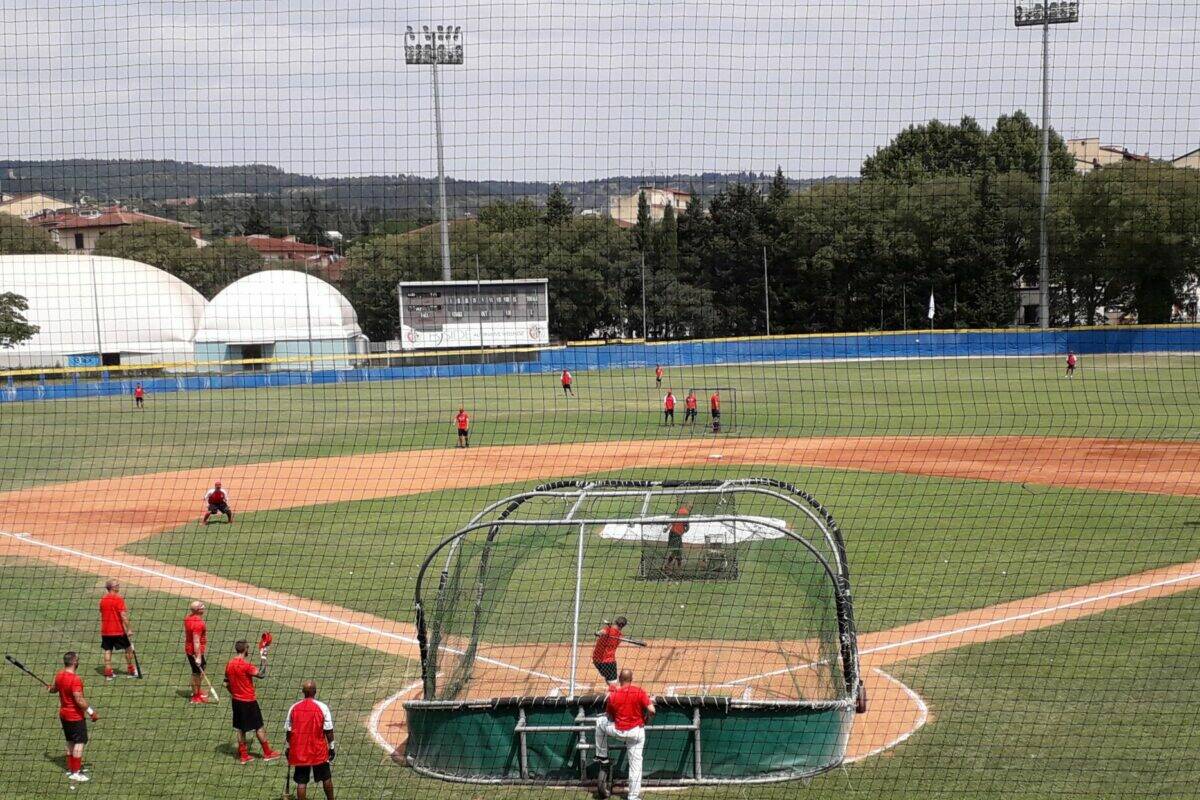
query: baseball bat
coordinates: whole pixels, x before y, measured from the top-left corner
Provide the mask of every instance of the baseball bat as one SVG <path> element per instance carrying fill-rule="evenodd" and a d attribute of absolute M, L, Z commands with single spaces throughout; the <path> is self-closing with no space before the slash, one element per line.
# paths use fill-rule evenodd
<path fill-rule="evenodd" d="M 648 646 L 646 642 L 642 640 L 628 637 L 623 637 L 620 641 L 630 644 L 634 646 L 642 647 L 646 647 Z"/>
<path fill-rule="evenodd" d="M 209 678 L 205 669 L 201 669 L 201 674 L 205 683 L 208 687 L 214 701 L 219 702 L 220 698 Z"/>
<path fill-rule="evenodd" d="M 29 669 L 21 662 L 7 653 L 4 658 L 11 664 L 20 670 L 24 672 L 38 681 L 46 688 L 50 688 L 50 684 L 49 684 Z"/>
<path fill-rule="evenodd" d="M 288 763 L 287 756 L 289 748 L 285 748 L 284 768 L 285 774 L 285 789 L 283 795 L 283 800 L 292 800 L 291 789 L 291 769 Z"/>
<path fill-rule="evenodd" d="M 122 619 L 121 623 L 123 634 L 130 643 L 130 651 L 133 657 L 136 674 L 135 678 L 142 679 L 143 677 L 142 669 L 141 669 L 136 647 L 133 645 L 132 641 L 123 621 Z"/>

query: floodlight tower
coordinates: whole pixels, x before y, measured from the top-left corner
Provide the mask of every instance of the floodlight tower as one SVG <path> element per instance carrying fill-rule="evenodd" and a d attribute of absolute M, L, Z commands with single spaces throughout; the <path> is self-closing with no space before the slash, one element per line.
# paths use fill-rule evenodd
<path fill-rule="evenodd" d="M 440 215 L 440 228 L 442 271 L 442 280 L 451 281 L 451 271 L 445 181 L 443 137 L 438 65 L 461 65 L 464 61 L 464 50 L 461 26 L 438 25 L 434 28 L 424 25 L 419 33 L 411 26 L 407 26 L 405 37 L 405 57 L 407 65 L 430 65 L 431 69 L 435 122 Z"/>

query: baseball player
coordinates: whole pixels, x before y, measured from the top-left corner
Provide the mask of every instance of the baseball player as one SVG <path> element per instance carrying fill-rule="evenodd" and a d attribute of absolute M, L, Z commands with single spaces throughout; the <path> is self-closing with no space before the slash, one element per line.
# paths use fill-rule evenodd
<path fill-rule="evenodd" d="M 664 564 L 664 571 L 670 574 L 676 574 L 682 570 L 683 558 L 683 536 L 690 528 L 690 524 L 686 519 L 690 514 L 690 507 L 684 503 L 677 510 L 675 515 L 678 519 L 670 523 L 667 528 L 667 554 Z"/>
<path fill-rule="evenodd" d="M 660 364 L 656 364 L 655 372 L 656 384 L 656 388 L 661 390 L 661 384 L 664 371 Z"/>
<path fill-rule="evenodd" d="M 672 391 L 668 390 L 663 402 L 664 424 L 674 426 L 674 412 L 676 401 Z"/>
<path fill-rule="evenodd" d="M 66 743 L 67 779 L 76 782 L 85 782 L 90 779 L 83 771 L 83 752 L 88 739 L 87 725 L 85 716 L 95 722 L 100 718 L 83 696 L 83 682 L 78 673 L 79 656 L 73 651 L 67 651 L 63 657 L 64 668 L 56 674 L 48 689 L 51 694 L 58 693 L 60 702 L 59 716 Z"/>
<path fill-rule="evenodd" d="M 610 765 L 608 757 L 608 741 L 611 736 L 625 743 L 628 769 L 628 800 L 641 800 L 642 765 L 645 740 L 645 727 L 653 718 L 656 712 L 654 703 L 647 693 L 633 683 L 633 671 L 627 668 L 620 671 L 618 687 L 610 691 L 607 696 L 605 713 L 597 719 L 595 729 L 595 756 L 607 789 L 607 776 Z"/>
<path fill-rule="evenodd" d="M 712 430 L 715 434 L 720 431 L 720 419 L 721 415 L 719 391 L 714 391 L 710 398 L 710 410 L 712 425 Z"/>
<path fill-rule="evenodd" d="M 335 800 L 330 763 L 335 759 L 334 723 L 330 709 L 326 704 L 316 699 L 317 687 L 313 680 L 305 680 L 301 687 L 303 699 L 293 705 L 286 714 L 284 726 L 287 744 L 287 763 L 294 770 L 293 779 L 296 783 L 298 800 L 307 800 L 307 788 L 310 778 L 321 783 L 327 800 Z"/>
<path fill-rule="evenodd" d="M 101 644 L 104 662 L 104 673 L 106 681 L 113 681 L 112 656 L 113 650 L 124 650 L 127 665 L 127 674 L 131 677 L 136 677 L 137 671 L 134 664 L 132 647 L 129 637 L 130 632 L 128 610 L 120 591 L 120 582 L 114 579 L 110 579 L 105 582 L 106 593 L 99 602 Z"/>
<path fill-rule="evenodd" d="M 618 670 L 616 660 L 616 651 L 622 641 L 622 632 L 629 622 L 625 616 L 617 616 L 612 625 L 605 620 L 602 628 L 594 633 L 597 640 L 593 650 L 593 664 L 610 688 L 618 681 Z"/>
<path fill-rule="evenodd" d="M 470 417 L 465 411 L 465 407 L 460 407 L 458 413 L 455 418 L 457 433 L 457 442 L 456 447 L 461 448 L 465 448 L 469 447 L 469 433 Z"/>
<path fill-rule="evenodd" d="M 564 395 L 573 397 L 575 396 L 572 387 L 573 377 L 569 370 L 563 369 L 561 376 L 561 383 Z"/>
<path fill-rule="evenodd" d="M 222 482 L 218 480 L 214 484 L 212 488 L 206 492 L 204 500 L 207 505 L 207 509 L 202 518 L 202 524 L 207 525 L 211 516 L 216 513 L 221 513 L 225 515 L 228 523 L 233 523 L 233 515 L 228 503 L 229 499 L 228 493 L 223 489 Z"/>
<path fill-rule="evenodd" d="M 207 630 L 203 617 L 207 607 L 201 601 L 193 601 L 189 606 L 189 611 L 184 620 L 184 652 L 191 671 L 192 694 L 189 703 L 194 704 L 210 703 L 210 699 L 203 690 L 202 683 L 206 666 Z"/>
<path fill-rule="evenodd" d="M 694 424 L 697 417 L 697 399 L 694 390 L 690 390 L 685 398 L 685 416 L 684 423 L 687 424 L 689 423 Z"/>
<path fill-rule="evenodd" d="M 1066 359 L 1066 378 L 1074 377 L 1077 363 L 1077 358 L 1073 351 L 1068 351 Z"/>
<path fill-rule="evenodd" d="M 141 383 L 137 383 L 134 390 L 135 408 L 144 410 L 144 405 L 145 391 Z"/>
<path fill-rule="evenodd" d="M 245 659 L 250 645 L 244 639 L 235 642 L 235 655 L 227 663 L 225 670 L 225 682 L 230 690 L 232 710 L 232 724 L 237 734 L 239 762 L 243 764 L 250 763 L 253 759 L 248 751 L 246 734 L 251 732 L 255 734 L 262 748 L 264 761 L 271 761 L 279 758 L 281 754 L 272 750 L 265 734 L 262 714 L 257 699 L 253 679 L 264 679 L 266 675 L 265 658 L 260 660 L 260 666 L 256 666 Z"/>

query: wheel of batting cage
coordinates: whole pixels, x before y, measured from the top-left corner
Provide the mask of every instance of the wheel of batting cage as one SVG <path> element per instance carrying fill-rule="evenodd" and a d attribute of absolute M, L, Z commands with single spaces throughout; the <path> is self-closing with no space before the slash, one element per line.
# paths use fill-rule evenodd
<path fill-rule="evenodd" d="M 616 648 L 617 664 L 654 698 L 658 713 L 645 728 L 643 783 L 652 787 L 807 779 L 841 764 L 862 693 L 849 568 L 843 534 L 831 514 L 810 494 L 775 479 L 749 477 L 720 481 L 566 481 L 550 483 L 490 504 L 434 548 L 419 567 L 415 595 L 422 674 L 421 698 L 404 703 L 408 732 L 405 761 L 424 775 L 460 782 L 592 786 L 603 792 L 628 775 L 619 743 L 610 747 L 611 764 L 602 776 L 595 759 L 597 721 L 605 714 L 606 679 L 601 675 L 601 640 Z"/>

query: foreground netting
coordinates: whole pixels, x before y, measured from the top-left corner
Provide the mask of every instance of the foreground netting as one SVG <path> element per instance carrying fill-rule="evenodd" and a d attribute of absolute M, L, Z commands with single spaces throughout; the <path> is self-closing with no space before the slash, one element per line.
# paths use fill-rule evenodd
<path fill-rule="evenodd" d="M 622 645 L 617 662 L 634 670 L 636 682 L 658 698 L 661 713 L 647 730 L 645 773 L 650 784 L 665 785 L 795 779 L 821 772 L 841 764 L 861 689 L 849 575 L 841 533 L 830 514 L 811 496 L 777 480 L 749 478 L 721 481 L 609 481 L 552 483 L 490 505 L 432 551 L 422 564 L 417 583 L 417 622 L 422 661 L 423 699 L 405 703 L 409 732 L 406 760 L 417 771 L 448 779 L 476 782 L 590 782 L 591 722 L 602 709 L 605 681 L 590 658 L 601 625 L 622 616 L 630 622 L 623 634 L 640 646 Z"/>

